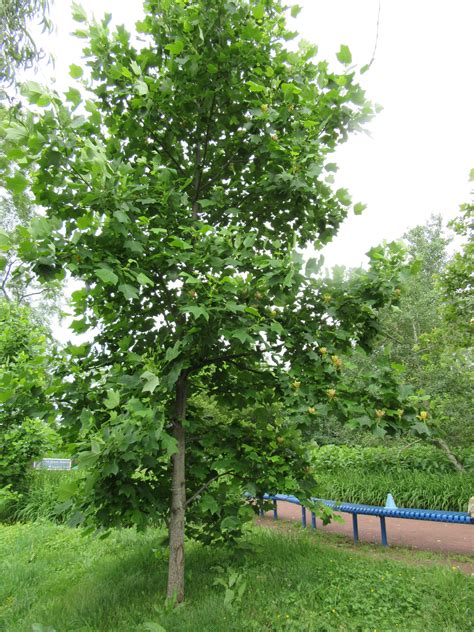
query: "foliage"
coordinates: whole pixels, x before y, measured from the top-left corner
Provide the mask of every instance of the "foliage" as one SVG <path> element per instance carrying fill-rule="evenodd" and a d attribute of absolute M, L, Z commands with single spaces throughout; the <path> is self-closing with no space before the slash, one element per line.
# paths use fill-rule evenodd
<path fill-rule="evenodd" d="M 53 427 L 53 421 L 56 414 L 48 393 L 52 382 L 51 365 L 48 360 L 48 332 L 43 326 L 35 322 L 34 315 L 31 310 L 2 300 L 0 306 L 0 487 L 11 485 L 15 488 L 21 488 L 29 466 L 34 459 L 57 447 L 59 443 L 59 437 Z"/>
<path fill-rule="evenodd" d="M 381 446 L 377 447 L 352 447 L 341 445 L 326 445 L 312 449 L 312 462 L 318 473 L 327 473 L 357 469 L 362 471 L 367 476 L 381 472 L 396 476 L 400 473 L 406 472 L 449 473 L 454 471 L 454 467 L 444 452 L 434 446 L 419 444 L 406 446 L 402 444 L 392 447 Z M 474 470 L 474 450 L 473 447 L 456 451 L 456 456 L 467 470 Z"/>
<path fill-rule="evenodd" d="M 286 630 L 320 631 L 338 629 L 368 630 L 425 629 L 452 632 L 469 629 L 472 619 L 472 579 L 451 568 L 442 568 L 444 558 L 431 553 L 429 559 L 419 552 L 359 546 L 357 552 L 324 543 L 324 534 L 305 532 L 284 534 L 261 530 L 246 537 L 249 552 L 214 550 L 191 544 L 188 556 L 188 599 L 186 605 L 171 611 L 156 602 L 166 583 L 166 559 L 152 555 L 153 550 L 160 550 L 158 542 L 161 535 L 154 530 L 139 534 L 132 530 L 115 530 L 107 540 L 84 535 L 81 530 L 43 524 L 29 524 L 0 528 L 0 625 L 13 632 L 36 629 L 75 630 L 85 629 L 96 632 L 119 632 L 161 630 L 187 632 L 226 632 L 272 630 L 279 632 Z M 225 570 L 219 576 L 230 582 L 232 572 L 239 573 L 247 585 L 242 601 L 235 600 L 224 608 L 225 591 L 221 585 L 213 586 L 216 575 L 210 569 L 217 566 Z"/>
<path fill-rule="evenodd" d="M 474 309 L 474 297 L 472 283 L 472 279 L 474 271 L 474 203 L 462 205 L 459 217 L 450 224 L 456 234 L 465 240 L 462 249 L 455 253 L 444 270 L 440 280 L 441 289 L 443 293 L 444 303 L 443 316 L 451 326 L 455 325 L 458 335 L 463 335 L 469 347 L 472 338 L 473 322 L 472 316 Z"/>
<path fill-rule="evenodd" d="M 352 377 L 362 386 L 365 377 L 381 373 L 388 379 L 400 383 L 399 393 L 403 392 L 413 404 L 418 400 L 417 407 L 426 411 L 432 429 L 446 439 L 450 445 L 470 446 L 474 439 L 474 423 L 470 394 L 473 388 L 472 355 L 468 330 L 471 326 L 465 313 L 461 322 L 454 320 L 453 306 L 459 295 L 467 308 L 469 297 L 468 280 L 465 276 L 463 291 L 461 276 L 451 275 L 449 271 L 456 268 L 456 261 L 463 261 L 464 275 L 470 267 L 469 239 L 465 246 L 465 254 L 458 253 L 450 260 L 447 253 L 449 241 L 439 216 L 434 216 L 423 226 L 415 227 L 405 235 L 413 270 L 418 269 L 418 274 L 406 277 L 400 287 L 400 303 L 381 310 L 379 322 L 379 344 L 369 356 L 355 355 L 352 359 Z M 373 385 L 367 384 L 368 393 L 371 389 L 379 390 L 379 374 Z M 444 277 L 451 279 L 451 299 L 448 292 Z M 463 230 L 467 231 L 469 211 L 467 207 Z M 318 441 L 331 441 L 331 437 L 319 436 Z M 459 289 L 454 288 L 459 281 Z"/>
<path fill-rule="evenodd" d="M 0 486 L 11 484 L 15 487 L 21 487 L 32 463 L 35 458 L 41 457 L 58 447 L 60 442 L 57 432 L 42 420 L 38 419 L 23 418 L 20 424 L 8 428 L 0 434 L 1 451 L 0 456 Z"/>
<path fill-rule="evenodd" d="M 84 486 L 86 519 L 107 524 L 138 524 L 169 519 L 171 552 L 169 596 L 183 597 L 184 512 L 196 479 L 209 480 L 214 474 L 212 459 L 201 459 L 185 482 L 185 444 L 188 439 L 188 463 L 194 459 L 193 436 L 204 436 L 204 430 L 187 409 L 189 397 L 198 392 L 209 393 L 230 408 L 266 409 L 276 399 L 284 402 L 285 416 L 296 429 L 306 424 L 319 402 L 338 414 L 347 414 L 337 393 L 340 365 L 323 357 L 322 348 L 333 357 L 358 345 L 369 349 L 376 333 L 378 311 L 396 298 L 405 251 L 394 243 L 371 251 L 371 270 L 358 273 L 344 286 L 315 278 L 317 260 L 310 260 L 303 269 L 302 249 L 312 242 L 316 250 L 332 238 L 352 205 L 346 190 L 332 191 L 330 153 L 352 132 L 373 114 L 357 81 L 348 50 L 341 50 L 342 74 L 331 72 L 326 61 L 315 61 L 316 48 L 303 42 L 292 52 L 285 43 L 295 36 L 285 26 L 285 9 L 279 0 L 268 0 L 265 4 L 244 0 L 200 0 L 184 1 L 148 0 L 146 18 L 136 26 L 142 40 L 139 49 L 133 49 L 126 29 L 109 30 L 109 18 L 92 23 L 77 6 L 73 16 L 82 25 L 77 35 L 88 40 L 85 67 L 71 66 L 71 76 L 82 79 L 83 91 L 72 86 L 63 97 L 32 82 L 22 88 L 31 109 L 4 122 L 4 182 L 9 191 L 30 190 L 35 202 L 45 208 L 45 216 L 34 219 L 17 248 L 42 279 L 64 278 L 67 272 L 85 285 L 73 294 L 73 331 L 93 335 L 94 343 L 70 348 L 69 376 L 63 381 L 62 412 L 72 434 L 79 432 L 81 457 L 90 474 Z M 387 415 L 387 429 L 417 427 L 415 418 Z M 381 426 L 361 403 L 350 413 L 366 425 Z M 282 473 L 282 455 L 273 454 L 265 481 Z M 215 504 L 228 482 L 223 478 L 213 486 Z M 231 435 L 242 430 L 222 423 L 218 433 Z M 258 422 L 257 439 L 275 433 Z"/>
<path fill-rule="evenodd" d="M 0 0 L 0 40 L 2 44 L 0 52 L 0 83 L 9 84 L 14 80 L 16 72 L 19 68 L 31 68 L 42 56 L 42 51 L 38 49 L 30 33 L 30 22 L 37 19 L 44 30 L 51 30 L 51 25 L 48 18 L 50 0 Z"/>
<path fill-rule="evenodd" d="M 355 469 L 351 471 L 341 470 L 319 476 L 318 493 L 323 497 L 335 501 L 385 506 L 387 494 L 391 492 L 398 507 L 429 509 L 436 509 L 450 511 L 467 511 L 469 499 L 472 495 L 474 480 L 474 473 L 430 473 L 423 471 L 400 470 L 396 472 L 367 472 L 362 469 Z"/>

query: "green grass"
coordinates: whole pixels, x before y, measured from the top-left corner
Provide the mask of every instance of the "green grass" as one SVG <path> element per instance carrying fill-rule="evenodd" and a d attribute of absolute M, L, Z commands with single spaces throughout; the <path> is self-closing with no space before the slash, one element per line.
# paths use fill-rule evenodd
<path fill-rule="evenodd" d="M 100 540 L 63 526 L 43 524 L 0 526 L 0 629 L 9 632 L 55 631 L 60 632 L 103 632 L 159 631 L 159 624 L 168 632 L 214 632 L 275 630 L 322 631 L 342 630 L 355 631 L 421 630 L 462 632 L 470 629 L 474 592 L 472 579 L 456 571 L 436 566 L 427 568 L 388 559 L 386 554 L 374 558 L 374 554 L 354 553 L 318 541 L 314 534 L 298 532 L 280 533 L 269 530 L 256 530 L 247 537 L 248 550 L 212 550 L 190 543 L 187 550 L 187 599 L 185 605 L 173 612 L 163 607 L 167 563 L 160 545 L 160 533 L 154 530 L 140 535 L 132 530 L 115 531 L 108 539 Z M 230 605 L 225 606 L 226 589 Z"/>

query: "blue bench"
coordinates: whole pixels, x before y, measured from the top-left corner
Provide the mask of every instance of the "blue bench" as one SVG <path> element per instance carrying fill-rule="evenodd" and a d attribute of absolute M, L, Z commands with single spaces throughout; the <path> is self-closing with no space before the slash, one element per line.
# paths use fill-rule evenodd
<path fill-rule="evenodd" d="M 352 514 L 354 543 L 359 541 L 358 521 L 358 515 L 369 515 L 378 516 L 380 520 L 382 545 L 388 546 L 386 524 L 386 518 L 393 518 L 419 520 L 425 520 L 439 522 L 463 524 L 474 524 L 474 520 L 469 513 L 438 510 L 391 508 L 349 503 L 338 503 L 328 500 L 313 497 L 310 501 L 322 503 L 336 511 Z M 303 528 L 307 526 L 306 508 L 301 503 L 297 497 L 290 495 L 284 495 L 278 494 L 274 495 L 264 494 L 264 500 L 272 500 L 274 519 L 278 518 L 277 501 L 287 502 L 301 506 L 302 515 L 301 520 Z M 316 514 L 311 511 L 311 527 L 316 528 Z"/>

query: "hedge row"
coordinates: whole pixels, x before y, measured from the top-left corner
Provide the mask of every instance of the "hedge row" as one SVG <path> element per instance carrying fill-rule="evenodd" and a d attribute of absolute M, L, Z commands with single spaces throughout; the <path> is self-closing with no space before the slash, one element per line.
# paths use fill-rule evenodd
<path fill-rule="evenodd" d="M 427 445 L 420 445 L 389 447 L 354 447 L 334 445 L 326 445 L 314 448 L 313 453 L 313 461 L 317 470 L 322 474 L 339 471 L 343 472 L 349 468 L 360 470 L 366 474 L 371 473 L 379 474 L 380 472 L 396 474 L 406 472 L 449 473 L 454 472 L 455 468 L 444 452 L 435 446 Z M 464 466 L 467 472 L 474 472 L 474 448 L 465 448 L 454 451 L 455 456 Z"/>

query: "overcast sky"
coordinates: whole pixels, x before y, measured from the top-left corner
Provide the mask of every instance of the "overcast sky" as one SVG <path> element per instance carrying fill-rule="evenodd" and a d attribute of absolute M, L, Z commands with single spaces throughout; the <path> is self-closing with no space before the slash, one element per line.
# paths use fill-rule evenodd
<path fill-rule="evenodd" d="M 378 43 L 374 62 L 369 72 L 360 78 L 370 100 L 382 105 L 384 109 L 368 126 L 370 134 L 353 136 L 335 155 L 340 168 L 335 184 L 349 188 L 355 202 L 360 201 L 368 205 L 363 215 L 349 218 L 334 241 L 325 251 L 326 265 L 342 264 L 355 267 L 364 261 L 364 252 L 381 241 L 397 239 L 409 228 L 426 221 L 432 213 L 441 213 L 447 220 L 456 215 L 460 204 L 469 200 L 470 189 L 468 179 L 470 169 L 474 167 L 474 0 L 381 0 Z M 361 67 L 371 60 L 377 33 L 378 0 L 300 0 L 301 12 L 293 22 L 295 29 L 306 39 L 319 45 L 319 57 L 329 60 L 335 69 L 341 69 L 335 56 L 341 44 L 349 45 L 354 63 Z M 58 87 L 68 86 L 68 65 L 79 60 L 83 42 L 69 36 L 76 27 L 70 17 L 70 2 L 56 0 L 51 15 L 57 31 L 46 40 L 46 46 L 57 60 L 54 71 L 49 68 L 40 73 L 40 78 L 54 72 L 58 79 Z M 82 0 L 81 4 L 88 13 L 100 17 L 106 12 L 112 13 L 114 23 L 124 23 L 130 31 L 141 14 L 141 2 L 137 0 Z"/>

